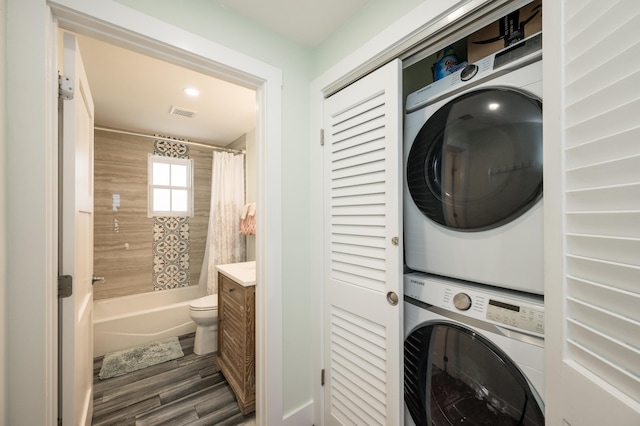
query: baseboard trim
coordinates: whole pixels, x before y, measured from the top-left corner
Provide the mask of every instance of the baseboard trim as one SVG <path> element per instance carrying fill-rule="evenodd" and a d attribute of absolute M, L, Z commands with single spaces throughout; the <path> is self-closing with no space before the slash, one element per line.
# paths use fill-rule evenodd
<path fill-rule="evenodd" d="M 302 426 L 306 425 L 311 426 L 314 424 L 313 417 L 313 401 L 309 401 L 308 403 L 293 410 L 283 416 L 283 426 Z"/>

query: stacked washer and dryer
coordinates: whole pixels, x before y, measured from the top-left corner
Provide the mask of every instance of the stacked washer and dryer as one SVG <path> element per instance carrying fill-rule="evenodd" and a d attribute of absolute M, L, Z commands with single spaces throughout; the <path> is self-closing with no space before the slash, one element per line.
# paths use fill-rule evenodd
<path fill-rule="evenodd" d="M 544 344 L 542 175 L 542 36 L 537 34 L 476 62 L 409 95 L 407 99 L 404 138 L 405 173 L 404 218 L 405 264 L 411 270 L 404 277 L 405 357 L 405 425 L 544 425 Z"/>

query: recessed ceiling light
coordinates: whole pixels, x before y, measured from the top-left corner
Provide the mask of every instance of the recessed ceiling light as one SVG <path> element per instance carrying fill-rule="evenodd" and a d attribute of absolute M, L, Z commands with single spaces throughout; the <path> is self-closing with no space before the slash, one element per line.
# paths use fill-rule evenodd
<path fill-rule="evenodd" d="M 186 94 L 190 96 L 194 96 L 194 97 L 199 95 L 199 91 L 197 89 L 193 88 L 185 88 L 184 90 L 185 94 Z"/>

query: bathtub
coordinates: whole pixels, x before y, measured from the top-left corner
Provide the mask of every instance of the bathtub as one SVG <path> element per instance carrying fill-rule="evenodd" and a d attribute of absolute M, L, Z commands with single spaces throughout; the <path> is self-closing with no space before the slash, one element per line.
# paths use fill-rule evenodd
<path fill-rule="evenodd" d="M 106 353 L 128 348 L 166 338 L 187 334 L 195 331 L 196 326 L 189 316 L 189 305 L 191 301 L 199 297 L 198 286 L 190 286 L 170 290 L 158 291 L 94 301 L 93 338 L 94 357 L 102 356 Z"/>

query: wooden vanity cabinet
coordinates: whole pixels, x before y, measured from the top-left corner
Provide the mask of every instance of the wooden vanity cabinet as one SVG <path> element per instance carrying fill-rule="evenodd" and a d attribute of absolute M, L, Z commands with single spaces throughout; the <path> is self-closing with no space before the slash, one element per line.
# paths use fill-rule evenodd
<path fill-rule="evenodd" d="M 243 286 L 218 271 L 218 350 L 217 363 L 218 367 L 235 393 L 242 415 L 255 411 L 255 286 Z"/>

